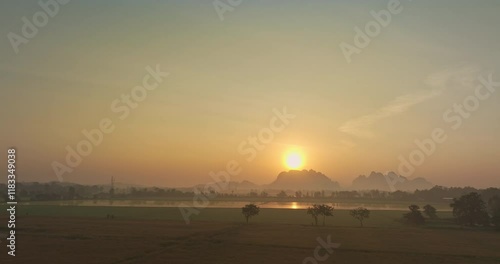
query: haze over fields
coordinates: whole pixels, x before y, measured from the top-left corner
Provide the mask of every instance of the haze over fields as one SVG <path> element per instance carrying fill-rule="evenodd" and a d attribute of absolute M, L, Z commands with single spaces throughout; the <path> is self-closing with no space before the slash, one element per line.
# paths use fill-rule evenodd
<path fill-rule="evenodd" d="M 111 264 L 234 264 L 347 263 L 382 264 L 487 264 L 500 263 L 500 33 L 500 0 L 61 0 L 0 1 L 0 180 L 0 263 Z"/>

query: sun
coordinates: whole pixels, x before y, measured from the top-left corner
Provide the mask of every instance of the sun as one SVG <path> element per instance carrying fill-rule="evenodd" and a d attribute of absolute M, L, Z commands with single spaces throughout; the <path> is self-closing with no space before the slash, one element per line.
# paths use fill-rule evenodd
<path fill-rule="evenodd" d="M 285 156 L 285 165 L 290 169 L 298 169 L 302 167 L 303 163 L 303 158 L 301 154 L 297 152 L 291 152 L 286 155 Z"/>

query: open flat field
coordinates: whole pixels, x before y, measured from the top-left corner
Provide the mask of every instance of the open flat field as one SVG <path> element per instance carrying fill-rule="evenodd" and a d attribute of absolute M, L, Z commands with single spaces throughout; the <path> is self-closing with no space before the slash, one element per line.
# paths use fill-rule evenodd
<path fill-rule="evenodd" d="M 95 207 L 26 207 L 19 208 L 18 217 L 17 257 L 8 257 L 4 248 L 0 256 L 1 263 L 218 263 L 303 263 L 305 258 L 314 256 L 315 249 L 319 244 L 317 238 L 326 240 L 329 235 L 332 241 L 341 244 L 323 263 L 500 263 L 500 233 L 491 231 L 463 229 L 438 221 L 421 228 L 405 226 L 395 221 L 403 213 L 391 211 L 373 211 L 364 228 L 359 228 L 358 223 L 348 216 L 346 211 L 336 211 L 334 217 L 328 219 L 326 228 L 311 226 L 311 218 L 302 210 L 265 209 L 248 224 L 244 224 L 238 209 L 205 209 L 188 225 L 183 221 L 177 208 L 117 208 Z M 115 219 L 105 219 L 106 214 L 115 214 Z M 5 213 L 0 221 L 6 222 Z M 0 232 L 6 232 L 3 227 Z M 322 250 L 321 255 L 327 252 Z"/>
<path fill-rule="evenodd" d="M 109 214 L 113 214 L 119 219 L 138 219 L 184 221 L 179 208 L 171 207 L 120 207 L 98 206 L 67 206 L 45 205 L 32 205 L 26 206 L 22 205 L 17 208 L 18 217 L 31 216 L 86 217 L 99 218 L 104 218 Z M 305 210 L 297 209 L 264 209 L 261 209 L 260 215 L 252 219 L 252 222 L 259 223 L 269 223 L 292 224 L 310 225 L 313 221 L 311 217 L 307 215 Z M 239 208 L 206 208 L 200 209 L 198 215 L 192 215 L 191 221 L 199 221 L 235 222 L 242 223 L 244 219 Z M 404 211 L 390 211 L 373 210 L 370 219 L 366 221 L 366 226 L 402 226 L 394 220 L 401 218 Z M 327 224 L 337 226 L 351 226 L 355 227 L 359 225 L 349 214 L 349 210 L 334 210 L 334 217 L 327 218 Z M 451 218 L 451 212 L 437 212 L 441 218 Z M 0 206 L 1 213 L 5 212 L 5 206 Z"/>

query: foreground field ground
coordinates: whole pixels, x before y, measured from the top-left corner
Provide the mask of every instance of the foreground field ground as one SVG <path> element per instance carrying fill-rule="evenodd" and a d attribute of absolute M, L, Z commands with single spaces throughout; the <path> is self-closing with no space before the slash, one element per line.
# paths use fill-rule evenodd
<path fill-rule="evenodd" d="M 249 224 L 243 224 L 243 218 L 237 209 L 205 209 L 188 225 L 183 221 L 177 208 L 173 211 L 158 211 L 140 208 L 58 208 L 26 207 L 18 212 L 17 257 L 7 257 L 6 249 L 1 250 L 0 263 L 189 263 L 303 263 L 304 258 L 313 257 L 319 238 L 326 240 L 329 235 L 332 241 L 342 244 L 323 263 L 500 263 L 500 233 L 491 231 L 463 229 L 451 226 L 439 221 L 422 228 L 408 227 L 395 221 L 403 212 L 374 211 L 365 228 L 359 228 L 357 222 L 349 218 L 346 211 L 338 211 L 333 218 L 328 219 L 326 227 L 310 226 L 311 219 L 301 210 L 266 209 Z M 113 213 L 116 219 L 105 219 L 107 213 Z M 2 214 L 1 221 L 6 223 L 6 216 Z M 4 227 L 0 232 L 6 232 Z"/>

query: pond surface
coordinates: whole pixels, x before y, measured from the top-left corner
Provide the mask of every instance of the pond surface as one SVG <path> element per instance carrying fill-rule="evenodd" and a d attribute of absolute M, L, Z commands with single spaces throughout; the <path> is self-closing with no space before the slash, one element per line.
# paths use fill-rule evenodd
<path fill-rule="evenodd" d="M 24 205 L 47 205 L 70 206 L 106 206 L 129 207 L 186 207 L 193 206 L 193 200 L 179 201 L 157 200 L 81 200 L 77 200 L 75 201 L 53 201 L 31 202 L 23 202 Z M 249 203 L 255 203 L 261 208 L 288 209 L 306 209 L 314 203 L 312 202 L 263 202 L 241 201 L 210 201 L 206 208 L 240 208 Z M 401 210 L 406 211 L 410 202 L 408 204 L 402 203 L 366 203 L 343 202 L 339 203 L 324 203 L 332 206 L 336 209 L 352 209 L 358 207 L 364 207 L 370 210 Z M 438 211 L 452 211 L 448 204 L 443 203 L 441 204 L 432 204 Z M 425 204 L 417 204 L 422 207 Z M 320 204 L 325 202 L 316 202 Z"/>

